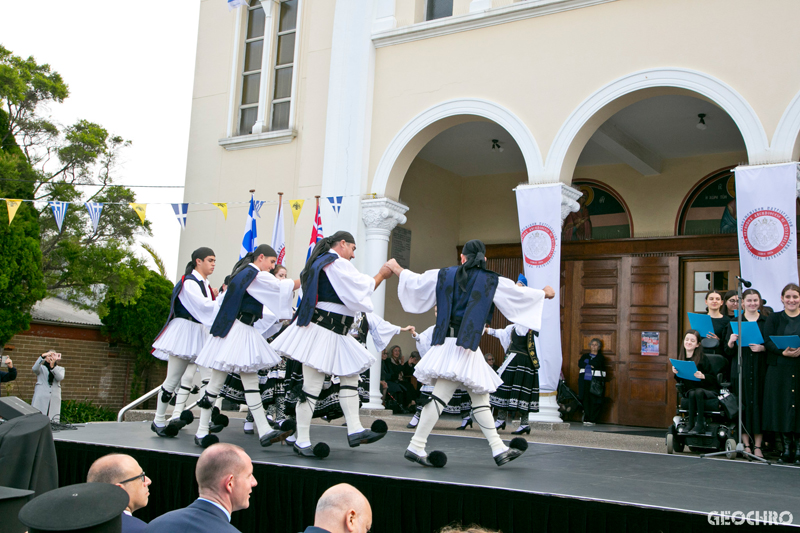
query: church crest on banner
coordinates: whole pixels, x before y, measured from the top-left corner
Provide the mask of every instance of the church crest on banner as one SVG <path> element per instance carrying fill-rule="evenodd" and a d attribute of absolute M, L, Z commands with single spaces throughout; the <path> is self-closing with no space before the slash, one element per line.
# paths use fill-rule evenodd
<path fill-rule="evenodd" d="M 755 209 L 744 215 L 741 227 L 742 241 L 747 251 L 755 260 L 770 260 L 783 254 L 787 249 L 792 233 L 791 225 L 788 215 L 778 208 L 769 207 L 762 209 Z"/>
<path fill-rule="evenodd" d="M 556 252 L 557 242 L 556 235 L 553 229 L 549 224 L 540 222 L 527 225 L 521 232 L 521 239 L 523 255 L 525 263 L 533 267 L 538 267 L 546 265 L 552 261 Z"/>

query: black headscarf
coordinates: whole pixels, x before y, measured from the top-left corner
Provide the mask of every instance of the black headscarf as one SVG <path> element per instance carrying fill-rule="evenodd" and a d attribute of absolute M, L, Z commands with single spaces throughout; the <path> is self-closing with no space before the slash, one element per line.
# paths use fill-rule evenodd
<path fill-rule="evenodd" d="M 240 272 L 250 264 L 254 262 L 255 259 L 261 255 L 268 257 L 277 257 L 278 256 L 274 249 L 269 245 L 265 244 L 260 244 L 254 251 L 247 254 L 235 264 L 229 277 L 232 280 L 234 276 Z"/>
<path fill-rule="evenodd" d="M 348 243 L 355 244 L 354 236 L 346 231 L 339 231 L 329 237 L 324 238 L 317 243 L 305 265 L 303 270 L 300 275 L 301 284 L 305 284 L 310 268 L 319 256 L 329 252 L 332 246 L 343 240 Z"/>
<path fill-rule="evenodd" d="M 486 260 L 485 256 L 486 248 L 483 242 L 479 240 L 470 240 L 465 245 L 460 253 L 466 257 L 466 262 L 459 266 L 456 275 L 456 281 L 462 290 L 466 290 L 470 270 L 475 268 L 486 269 Z"/>
<path fill-rule="evenodd" d="M 210 256 L 215 256 L 214 252 L 211 248 L 205 247 L 201 247 L 196 250 L 192 253 L 191 260 L 187 265 L 185 269 L 185 275 L 189 275 L 196 267 L 196 259 L 204 260 Z"/>

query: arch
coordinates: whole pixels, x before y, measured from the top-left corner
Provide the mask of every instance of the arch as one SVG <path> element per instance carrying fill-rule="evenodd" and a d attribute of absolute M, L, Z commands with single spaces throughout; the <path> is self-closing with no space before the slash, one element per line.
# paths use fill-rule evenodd
<path fill-rule="evenodd" d="M 631 238 L 635 236 L 633 218 L 631 215 L 630 210 L 624 198 L 611 186 L 599 180 L 591 178 L 581 178 L 576 180 L 571 184 L 574 188 L 576 184 L 581 185 L 588 185 L 601 191 L 609 195 L 620 204 L 626 217 L 629 228 L 629 237 Z"/>
<path fill-rule="evenodd" d="M 690 208 L 699 195 L 710 185 L 721 178 L 725 177 L 729 178 L 733 176 L 735 165 L 720 168 L 702 177 L 686 194 L 681 204 L 676 217 L 675 226 L 675 235 L 686 235 L 685 228 Z"/>
<path fill-rule="evenodd" d="M 769 143 L 764 129 L 756 113 L 747 101 L 731 87 L 719 80 L 702 72 L 679 68 L 662 68 L 645 70 L 630 74 L 616 80 L 595 92 L 574 110 L 559 130 L 548 153 L 545 169 L 546 177 L 569 183 L 578 157 L 589 138 L 600 125 L 622 108 L 638 100 L 664 94 L 678 94 L 690 92 L 707 99 L 728 113 L 737 125 L 745 143 L 750 164 L 769 162 Z M 627 94 L 632 97 L 623 99 Z"/>
<path fill-rule="evenodd" d="M 482 99 L 465 98 L 446 101 L 438 104 L 422 112 L 406 124 L 394 137 L 384 152 L 375 171 L 370 192 L 379 196 L 397 198 L 405 175 L 412 161 L 423 147 L 434 137 L 446 129 L 461 123 L 479 120 L 493 121 L 503 127 L 513 138 L 519 147 L 525 160 L 528 176 L 540 176 L 543 168 L 543 161 L 541 153 L 536 142 L 527 126 L 514 114 L 498 104 Z"/>
<path fill-rule="evenodd" d="M 800 92 L 798 92 L 789 104 L 783 114 L 773 135 L 771 149 L 774 155 L 774 162 L 783 162 L 795 160 L 800 156 Z"/>

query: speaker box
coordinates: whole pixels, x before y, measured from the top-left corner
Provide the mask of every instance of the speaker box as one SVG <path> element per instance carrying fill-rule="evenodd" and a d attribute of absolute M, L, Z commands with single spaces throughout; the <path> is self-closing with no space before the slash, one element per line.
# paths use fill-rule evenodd
<path fill-rule="evenodd" d="M 41 414 L 39 410 L 15 396 L 0 397 L 0 417 L 7 420 L 32 414 Z"/>

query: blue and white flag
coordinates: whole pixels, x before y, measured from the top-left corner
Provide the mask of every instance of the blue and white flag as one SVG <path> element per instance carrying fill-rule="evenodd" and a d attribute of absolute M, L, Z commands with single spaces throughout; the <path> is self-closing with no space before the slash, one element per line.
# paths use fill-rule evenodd
<path fill-rule="evenodd" d="M 53 212 L 53 213 L 60 233 L 62 230 L 62 225 L 70 202 L 52 201 L 49 204 Z"/>
<path fill-rule="evenodd" d="M 104 205 L 103 203 L 87 202 L 86 201 L 85 206 L 89 214 L 93 226 L 93 230 L 96 234 L 99 221 Z"/>
<path fill-rule="evenodd" d="M 255 216 L 258 218 L 262 218 L 260 216 L 260 210 L 266 202 L 264 201 L 254 201 Z"/>
<path fill-rule="evenodd" d="M 240 251 L 239 259 L 242 259 L 245 255 L 254 251 L 257 246 L 257 226 L 255 216 L 256 211 L 255 202 L 252 193 L 245 228 L 243 239 Z"/>
<path fill-rule="evenodd" d="M 343 196 L 339 196 L 335 197 L 327 197 L 330 204 L 335 213 L 338 215 L 341 209 L 343 200 Z"/>
<path fill-rule="evenodd" d="M 242 6 L 248 6 L 248 4 L 246 0 L 227 0 L 228 7 L 229 11 Z M 254 0 L 252 1 L 256 1 L 258 0 Z"/>
<path fill-rule="evenodd" d="M 187 216 L 188 212 L 188 203 L 177 203 L 175 204 L 171 204 L 182 230 L 186 229 Z"/>

